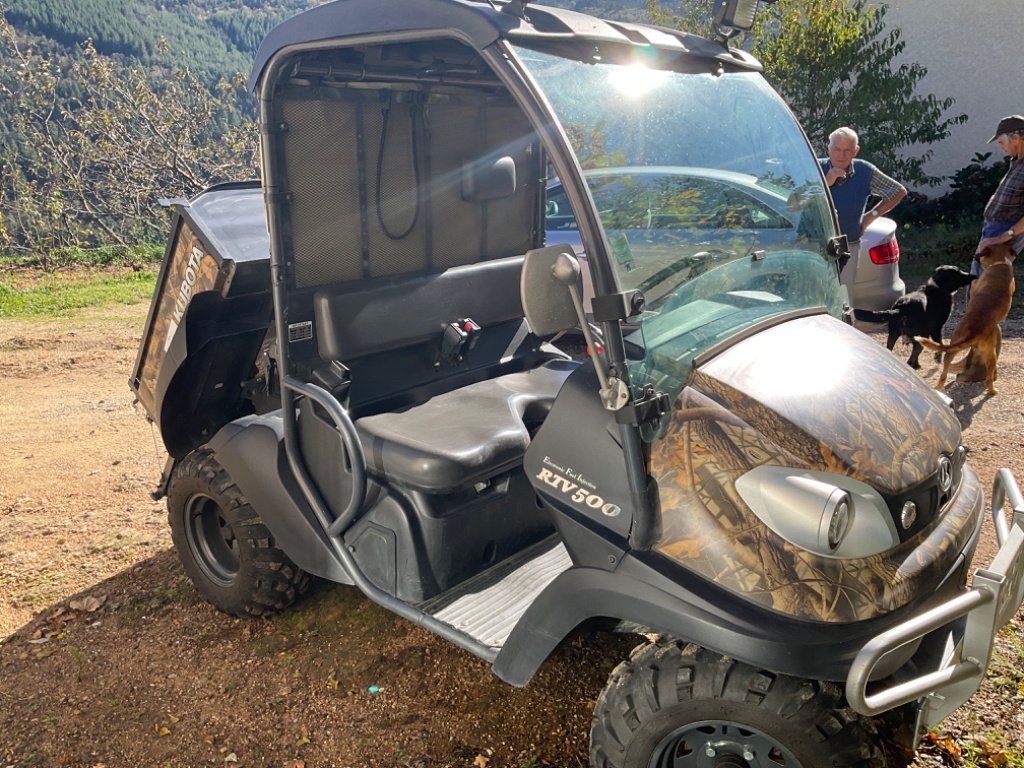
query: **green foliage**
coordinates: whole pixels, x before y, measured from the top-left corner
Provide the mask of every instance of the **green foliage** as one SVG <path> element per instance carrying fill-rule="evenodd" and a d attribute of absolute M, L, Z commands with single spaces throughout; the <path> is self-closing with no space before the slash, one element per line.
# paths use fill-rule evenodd
<path fill-rule="evenodd" d="M 661 26 L 685 31 L 694 34 L 706 37 L 712 37 L 712 25 L 711 21 L 714 7 L 714 0 L 681 0 L 678 6 L 671 11 L 662 6 L 660 0 L 645 0 L 646 13 L 651 23 Z"/>
<path fill-rule="evenodd" d="M 965 269 L 969 267 L 980 236 L 980 222 L 974 226 L 968 227 L 950 226 L 946 224 L 903 224 L 897 234 L 901 252 L 900 267 L 901 275 L 910 287 L 915 287 L 929 277 L 935 267 L 945 264 L 952 264 Z"/>
<path fill-rule="evenodd" d="M 316 3 L 312 0 L 0 0 L 0 251 L 46 251 L 60 246 L 164 240 L 166 223 L 156 204 L 157 198 L 190 195 L 212 182 L 255 176 L 256 139 L 252 121 L 255 104 L 238 73 L 248 73 L 255 50 L 267 31 L 285 18 Z"/>
<path fill-rule="evenodd" d="M 990 162 L 992 152 L 976 153 L 971 162 L 953 175 L 948 193 L 933 200 L 919 196 L 900 205 L 900 216 L 902 221 L 912 224 L 944 224 L 952 227 L 965 226 L 973 230 L 980 229 L 984 208 L 1008 168 L 1008 159 L 1004 157 Z"/>
<path fill-rule="evenodd" d="M 764 18 L 756 31 L 755 54 L 764 62 L 766 73 L 799 117 L 814 146 L 825 149 L 829 132 L 840 125 L 849 125 L 861 133 L 863 152 L 894 177 L 914 184 L 935 184 L 942 180 L 925 174 L 923 166 L 933 153 L 928 149 L 913 157 L 901 153 L 902 148 L 926 146 L 947 138 L 952 126 L 965 122 L 966 115 L 943 116 L 953 105 L 954 99 L 919 93 L 919 84 L 928 71 L 918 64 L 897 62 L 906 47 L 899 28 L 886 29 L 884 4 L 868 8 L 866 0 L 856 0 L 848 5 L 845 0 L 781 0 Z"/>
<path fill-rule="evenodd" d="M 919 86 L 927 71 L 922 65 L 897 61 L 906 47 L 899 28 L 886 29 L 886 5 L 868 5 L 867 0 L 781 0 L 774 5 L 763 7 L 753 30 L 738 41 L 764 63 L 765 74 L 797 115 L 814 147 L 824 156 L 829 132 L 845 124 L 861 133 L 862 155 L 902 182 L 928 186 L 942 182 L 923 170 L 933 151 L 927 148 L 912 156 L 905 149 L 925 147 L 948 137 L 951 127 L 966 121 L 966 115 L 947 115 L 954 99 L 919 93 Z M 664 10 L 656 0 L 649 0 L 649 12 L 658 22 L 705 33 L 709 30 L 711 0 L 681 0 L 677 15 Z"/>
<path fill-rule="evenodd" d="M 289 16 L 312 5 L 305 0 L 278 0 L 269 8 L 262 2 L 215 3 L 211 2 L 158 2 L 150 0 L 7 0 L 7 20 L 22 32 L 53 41 L 73 52 L 88 41 L 103 55 L 120 55 L 142 64 L 173 61 L 197 73 L 204 82 L 211 84 L 240 72 L 247 73 L 257 46 L 270 28 Z"/>
<path fill-rule="evenodd" d="M 646 0 L 537 0 L 540 4 L 572 10 L 602 18 L 624 21 L 633 21 L 640 22 L 645 20 L 644 8 Z"/>
<path fill-rule="evenodd" d="M 252 55 L 268 32 L 290 14 L 282 13 L 231 11 L 218 11 L 206 17 L 206 22 L 214 29 L 219 31 L 230 45 L 247 55 L 246 67 L 251 63 Z"/>
<path fill-rule="evenodd" d="M 911 258 L 901 261 L 901 271 L 906 275 L 928 275 L 933 266 L 944 264 L 969 265 L 979 239 L 984 207 L 1007 169 L 1006 158 L 990 163 L 991 153 L 978 153 L 967 166 L 957 171 L 952 177 L 951 190 L 944 195 L 934 199 L 914 194 L 900 205 L 899 216 L 902 226 L 899 236 L 901 250 Z"/>
<path fill-rule="evenodd" d="M 606 145 L 607 141 L 604 132 L 604 125 L 598 126 L 585 133 L 579 126 L 570 124 L 565 127 L 571 146 L 576 147 L 576 153 L 582 168 L 586 170 L 595 168 L 618 167 L 626 164 L 625 154 L 620 150 L 609 152 Z"/>
<path fill-rule="evenodd" d="M 312 0 L 177 0 L 0 0 L 0 115 L 0 250 L 41 252 L 68 246 L 163 241 L 168 223 L 156 205 L 157 197 L 187 196 L 218 180 L 255 176 L 256 131 L 242 117 L 253 104 L 231 73 L 248 68 L 252 53 L 267 30 L 286 17 L 313 4 Z M 867 9 L 863 0 L 846 7 L 845 0 L 785 0 L 762 11 L 762 22 L 743 43 L 765 62 L 768 75 L 797 112 L 815 145 L 822 149 L 829 129 L 844 123 L 863 131 L 866 156 L 906 183 L 928 181 L 920 167 L 929 153 L 910 159 L 897 153 L 907 145 L 925 145 L 946 136 L 950 125 L 963 119 L 940 117 L 952 102 L 912 94 L 925 70 L 915 65 L 894 66 L 894 58 L 904 47 L 898 31 L 884 30 L 885 8 Z M 678 0 L 678 15 L 672 15 L 655 0 L 557 0 L 552 4 L 619 19 L 639 18 L 645 10 L 654 22 L 708 34 L 713 0 Z M 600 136 L 593 136 L 588 165 L 607 165 Z"/>
<path fill-rule="evenodd" d="M 86 45 L 82 57 L 65 70 L 55 58 L 21 49 L 13 28 L 0 18 L 0 94 L 8 109 L 21 162 L 0 164 L 0 248 L 43 252 L 59 247 L 158 242 L 166 238 L 167 218 L 159 206 L 158 198 L 188 196 L 215 182 L 256 176 L 256 127 L 250 122 L 232 123 L 243 84 L 223 81 L 211 92 L 190 69 L 174 65 L 126 66 Z M 60 99 L 57 84 L 71 80 L 84 95 L 77 99 Z"/>
<path fill-rule="evenodd" d="M 79 246 L 70 246 L 42 252 L 31 252 L 16 256 L 0 257 L 0 268 L 36 268 L 47 272 L 76 267 L 131 267 L 138 270 L 148 267 L 153 267 L 161 262 L 165 249 L 165 245 L 107 245 L 94 248 L 83 248 Z"/>
<path fill-rule="evenodd" d="M 155 286 L 156 271 L 147 270 L 115 275 L 102 272 L 53 273 L 22 288 L 7 279 L 0 280 L 0 318 L 9 317 L 59 315 L 73 310 L 116 303 L 132 304 L 150 300 Z"/>
<path fill-rule="evenodd" d="M 997 732 L 990 732 L 986 738 L 978 738 L 965 741 L 960 747 L 960 764 L 965 768 L 990 768 L 997 766 L 1004 768 L 1024 768 L 1024 754 L 1018 746 L 1010 744 L 1010 739 L 1004 734 Z"/>

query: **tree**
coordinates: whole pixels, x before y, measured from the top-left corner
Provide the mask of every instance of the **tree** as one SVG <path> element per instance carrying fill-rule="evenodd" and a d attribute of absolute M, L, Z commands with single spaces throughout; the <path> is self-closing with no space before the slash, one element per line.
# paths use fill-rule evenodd
<path fill-rule="evenodd" d="M 100 54 L 87 43 L 81 56 L 69 64 L 20 48 L 13 29 L 0 15 L 0 99 L 9 100 L 14 123 L 0 168 L 0 246 L 38 250 L 67 245 L 130 244 L 161 239 L 166 235 L 166 220 L 161 213 L 158 198 L 192 195 L 215 182 L 256 176 L 257 135 L 253 123 L 230 123 L 242 83 L 222 83 L 211 93 L 188 68 L 157 65 L 128 67 Z M 57 91 L 72 80 L 78 98 L 61 98 Z"/>
<path fill-rule="evenodd" d="M 923 168 L 934 152 L 926 147 L 948 137 L 953 126 L 966 122 L 966 114 L 948 115 L 955 100 L 919 93 L 919 86 L 927 71 L 922 65 L 898 61 L 906 46 L 899 28 L 885 28 L 886 6 L 867 6 L 867 0 L 783 0 L 762 8 L 754 28 L 738 42 L 751 51 L 764 65 L 765 75 L 792 108 L 815 148 L 824 153 L 830 131 L 845 124 L 861 133 L 864 155 L 901 181 L 918 185 L 936 185 L 941 179 L 927 174 Z M 704 33 L 710 29 L 711 0 L 682 0 L 677 15 L 664 10 L 657 0 L 648 0 L 648 13 L 655 22 Z"/>

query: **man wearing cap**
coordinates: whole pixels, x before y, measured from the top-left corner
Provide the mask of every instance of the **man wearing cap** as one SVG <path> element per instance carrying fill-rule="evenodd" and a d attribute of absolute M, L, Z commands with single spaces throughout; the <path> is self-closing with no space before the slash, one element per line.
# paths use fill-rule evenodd
<path fill-rule="evenodd" d="M 995 134 L 988 142 L 996 142 L 1002 151 L 1010 157 L 1009 168 L 984 209 L 982 235 L 977 252 L 989 245 L 1008 243 L 1019 253 L 1024 249 L 1024 115 L 1011 115 L 1000 120 Z M 981 274 L 981 265 L 975 255 L 971 270 L 973 274 Z"/>
<path fill-rule="evenodd" d="M 976 254 L 989 245 L 1009 243 L 1019 255 L 1024 248 L 1024 115 L 1011 115 L 1000 120 L 995 133 L 988 143 L 996 142 L 1002 151 L 1010 157 L 1009 167 L 984 209 L 982 232 L 970 270 L 973 275 L 981 275 L 982 268 Z M 972 349 L 967 359 L 967 368 L 957 376 L 957 380 L 971 382 L 985 380 L 986 372 Z"/>
<path fill-rule="evenodd" d="M 838 214 L 841 233 L 846 235 L 850 246 L 850 259 L 856 268 L 861 236 L 870 224 L 893 209 L 906 196 L 907 191 L 902 185 L 885 174 L 869 162 L 855 158 L 859 151 L 859 138 L 856 132 L 848 127 L 840 127 L 829 135 L 828 158 L 820 159 L 819 163 L 828 185 Z M 882 199 L 874 208 L 865 212 L 867 201 L 872 195 Z M 840 272 L 845 265 L 845 261 L 840 263 Z"/>

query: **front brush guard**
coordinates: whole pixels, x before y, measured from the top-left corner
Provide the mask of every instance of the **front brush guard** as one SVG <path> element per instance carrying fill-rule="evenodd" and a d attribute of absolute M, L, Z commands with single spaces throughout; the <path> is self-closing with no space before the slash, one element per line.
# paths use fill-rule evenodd
<path fill-rule="evenodd" d="M 914 616 L 870 640 L 856 656 L 847 677 L 846 696 L 851 708 L 864 715 L 873 716 L 907 703 L 920 700 L 922 704 L 919 723 L 930 730 L 971 697 L 984 679 L 997 632 L 1014 616 L 1024 600 L 1024 498 L 1010 470 L 1003 468 L 997 473 L 993 486 L 991 506 L 999 550 L 987 568 L 979 568 L 974 571 L 971 588 L 940 605 Z M 941 666 L 935 670 L 868 693 L 868 685 L 876 666 L 888 654 L 935 631 L 945 628 L 963 618 L 963 633 L 958 645 L 950 644 Z M 1004 505 L 1008 499 L 1013 511 L 1012 523 L 1008 524 L 1004 515 Z"/>

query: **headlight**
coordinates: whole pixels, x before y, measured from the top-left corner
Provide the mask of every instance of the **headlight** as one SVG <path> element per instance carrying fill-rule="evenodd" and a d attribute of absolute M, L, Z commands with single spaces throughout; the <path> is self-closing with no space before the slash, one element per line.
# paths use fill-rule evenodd
<path fill-rule="evenodd" d="M 762 466 L 747 472 L 736 481 L 736 490 L 749 508 L 773 531 L 791 543 L 822 556 L 848 559 L 865 557 L 883 552 L 899 543 L 899 536 L 884 500 L 868 485 L 844 476 L 776 466 Z"/>
<path fill-rule="evenodd" d="M 828 517 L 827 544 L 830 550 L 836 550 L 848 531 L 851 517 L 850 500 L 849 495 L 845 492 L 839 492 L 839 498 L 832 508 L 831 514 L 827 510 L 824 517 Z"/>

